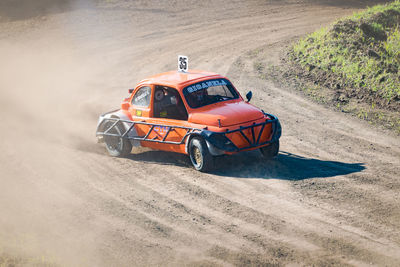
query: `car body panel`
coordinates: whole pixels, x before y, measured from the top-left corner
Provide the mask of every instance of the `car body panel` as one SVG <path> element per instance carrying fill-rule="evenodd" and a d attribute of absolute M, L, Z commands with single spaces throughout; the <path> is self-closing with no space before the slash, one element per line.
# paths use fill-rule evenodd
<path fill-rule="evenodd" d="M 174 71 L 157 74 L 139 82 L 129 97 L 124 99 L 118 112 L 124 120 L 124 125 L 127 131 L 127 135 L 137 144 L 154 149 L 187 154 L 189 139 L 195 135 L 201 135 L 206 141 L 210 151 L 213 155 L 232 154 L 242 151 L 253 150 L 267 145 L 275 139 L 280 137 L 280 124 L 276 117 L 265 113 L 256 107 L 244 101 L 233 85 L 232 85 L 239 98 L 226 100 L 196 108 L 191 108 L 186 101 L 183 91 L 185 87 L 196 83 L 213 79 L 225 79 L 230 82 L 227 78 L 215 73 L 197 70 L 192 70 L 186 73 Z M 183 120 L 164 118 L 155 118 L 153 109 L 155 104 L 155 90 L 156 86 L 165 86 L 175 89 L 178 93 L 188 113 L 188 120 Z M 142 87 L 151 87 L 150 100 L 148 106 L 132 105 L 133 98 Z M 135 137 L 132 136 L 131 130 L 135 132 Z M 231 143 L 225 147 L 225 143 Z M 279 129 L 279 136 L 276 135 Z"/>
<path fill-rule="evenodd" d="M 263 118 L 264 116 L 263 112 L 254 106 L 239 99 L 233 99 L 235 100 L 224 101 L 198 108 L 189 115 L 189 121 L 193 123 L 198 123 L 202 122 L 205 124 L 214 126 L 227 127 L 240 124 L 245 123 L 259 119 Z"/>

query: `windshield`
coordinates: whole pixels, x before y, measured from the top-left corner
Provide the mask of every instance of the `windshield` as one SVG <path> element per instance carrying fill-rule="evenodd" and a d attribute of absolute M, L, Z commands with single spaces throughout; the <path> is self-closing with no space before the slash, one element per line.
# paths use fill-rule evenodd
<path fill-rule="evenodd" d="M 236 99 L 240 96 L 233 87 L 233 86 L 228 80 L 224 79 L 213 79 L 193 84 L 184 88 L 183 93 L 188 104 L 192 108 L 198 108 L 207 105 L 227 100 Z"/>

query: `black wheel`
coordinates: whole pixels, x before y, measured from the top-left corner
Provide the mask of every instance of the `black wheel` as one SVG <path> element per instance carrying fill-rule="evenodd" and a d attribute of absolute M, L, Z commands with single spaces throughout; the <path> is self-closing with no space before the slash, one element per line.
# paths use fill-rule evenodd
<path fill-rule="evenodd" d="M 106 135 L 104 136 L 104 140 L 106 147 L 106 148 L 109 154 L 114 157 L 122 157 L 126 156 L 130 154 L 132 149 L 132 145 L 130 141 L 127 139 L 115 136 L 110 136 Z M 108 133 L 121 135 L 125 132 L 124 127 L 121 123 L 117 123 L 117 125 L 112 128 Z M 107 121 L 104 125 L 104 130 L 106 130 L 114 124 L 114 121 Z"/>
<path fill-rule="evenodd" d="M 267 159 L 271 159 L 277 155 L 279 151 L 279 140 L 275 142 L 274 142 L 267 146 L 260 148 L 262 155 Z"/>
<path fill-rule="evenodd" d="M 214 162 L 213 156 L 210 153 L 207 146 L 205 141 L 201 138 L 199 137 L 195 137 L 191 139 L 189 146 L 189 155 L 192 163 L 195 169 L 202 172 L 206 172 L 211 170 L 213 168 Z"/>

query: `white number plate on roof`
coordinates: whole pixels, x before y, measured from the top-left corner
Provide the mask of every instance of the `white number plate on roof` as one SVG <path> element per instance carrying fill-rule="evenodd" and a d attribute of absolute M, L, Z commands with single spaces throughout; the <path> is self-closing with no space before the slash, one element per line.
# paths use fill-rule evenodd
<path fill-rule="evenodd" d="M 179 55 L 178 58 L 178 71 L 185 72 L 189 71 L 188 70 L 188 58 L 187 56 Z"/>

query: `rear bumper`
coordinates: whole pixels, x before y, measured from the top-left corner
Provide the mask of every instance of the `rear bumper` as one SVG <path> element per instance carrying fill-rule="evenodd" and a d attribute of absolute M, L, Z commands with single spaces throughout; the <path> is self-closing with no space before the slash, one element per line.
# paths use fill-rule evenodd
<path fill-rule="evenodd" d="M 215 132 L 204 130 L 201 133 L 201 135 L 206 141 L 217 149 L 224 152 L 233 153 L 260 148 L 274 142 L 278 141 L 281 136 L 282 132 L 282 128 L 278 118 L 271 114 L 264 114 L 271 119 L 265 119 L 265 121 L 260 123 L 254 123 L 251 125 L 243 127 L 242 126 L 237 129 L 233 130 L 229 130 L 225 132 Z M 234 133 L 238 133 L 242 136 L 246 143 L 244 146 L 238 146 L 227 136 Z M 262 137 L 264 133 L 265 135 L 266 126 L 270 124 L 271 126 L 271 132 L 269 140 L 265 141 L 266 140 L 262 141 Z M 250 136 L 246 135 L 244 131 L 250 129 L 251 134 Z M 258 132 L 255 130 L 257 127 L 261 128 Z"/>

